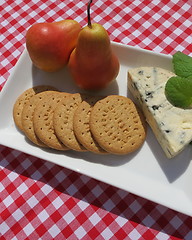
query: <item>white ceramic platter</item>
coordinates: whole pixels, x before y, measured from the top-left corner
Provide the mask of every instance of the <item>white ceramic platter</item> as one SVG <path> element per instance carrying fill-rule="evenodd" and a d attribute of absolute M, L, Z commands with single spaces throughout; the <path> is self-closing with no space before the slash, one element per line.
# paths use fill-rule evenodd
<path fill-rule="evenodd" d="M 191 185 L 192 179 L 192 165 L 191 160 L 192 156 L 191 152 L 192 146 L 187 147 L 179 156 L 172 159 L 167 159 L 149 127 L 146 141 L 140 150 L 129 155 L 121 156 L 110 155 L 104 156 L 88 153 L 80 153 L 72 151 L 65 152 L 61 152 L 42 149 L 31 144 L 22 133 L 18 131 L 13 122 L 12 111 L 14 103 L 19 95 L 25 90 L 35 85 L 44 84 L 48 84 L 58 87 L 60 90 L 73 93 L 82 91 L 76 87 L 66 69 L 55 73 L 46 73 L 39 70 L 33 66 L 26 50 L 25 50 L 18 61 L 10 77 L 7 81 L 0 95 L 0 111 L 1 115 L 0 126 L 0 144 L 4 145 L 35 156 L 99 180 L 158 203 L 185 214 L 192 216 L 192 189 Z M 117 94 L 130 97 L 127 88 L 127 71 L 131 68 L 141 66 L 156 66 L 172 70 L 171 56 L 153 53 L 153 52 L 119 44 L 113 42 L 112 45 L 114 51 L 119 58 L 121 66 L 117 81 L 113 82 L 108 88 L 97 94 Z"/>

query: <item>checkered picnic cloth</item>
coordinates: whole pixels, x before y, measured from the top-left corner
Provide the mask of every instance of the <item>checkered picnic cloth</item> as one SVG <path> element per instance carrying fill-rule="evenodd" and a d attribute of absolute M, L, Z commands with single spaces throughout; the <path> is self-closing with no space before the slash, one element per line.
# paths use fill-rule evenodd
<path fill-rule="evenodd" d="M 125 191 L 43 160 L 0 145 L 0 239 L 12 239 L 16 240 L 31 239 L 73 239 L 95 239 L 99 240 L 106 239 L 144 239 L 148 240 L 155 239 L 163 240 L 172 239 L 192 240 L 192 218 Z M 101 23 L 107 30 L 111 40 L 161 53 L 172 54 L 179 50 L 191 56 L 192 50 L 192 0 L 154 0 L 150 1 L 132 0 L 94 0 L 91 9 L 91 21 Z M 87 19 L 86 10 L 88 1 L 72 0 L 0 0 L 0 47 L 1 51 L 0 72 L 0 85 L 2 89 L 25 46 L 25 35 L 28 28 L 36 22 L 53 21 L 69 18 L 77 20 L 82 26 L 86 25 Z"/>

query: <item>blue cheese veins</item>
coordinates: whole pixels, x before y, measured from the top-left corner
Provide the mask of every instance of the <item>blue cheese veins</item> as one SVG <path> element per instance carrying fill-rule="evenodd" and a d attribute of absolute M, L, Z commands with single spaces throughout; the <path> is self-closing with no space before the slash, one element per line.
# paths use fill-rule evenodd
<path fill-rule="evenodd" d="M 151 67 L 141 67 L 129 70 L 128 75 L 128 86 L 130 91 L 141 108 L 142 109 L 147 121 L 152 129 L 158 141 L 165 153 L 168 158 L 172 158 L 182 151 L 189 143 L 192 139 L 192 110 L 188 109 L 186 110 L 174 107 L 167 100 L 164 93 L 165 85 L 167 81 L 170 77 L 175 76 L 175 74 L 171 72 L 161 68 Z"/>

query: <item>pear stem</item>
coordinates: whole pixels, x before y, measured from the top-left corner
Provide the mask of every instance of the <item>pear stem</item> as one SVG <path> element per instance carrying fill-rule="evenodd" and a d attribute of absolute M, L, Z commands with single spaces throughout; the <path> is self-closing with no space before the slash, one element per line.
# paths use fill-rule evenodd
<path fill-rule="evenodd" d="M 92 2 L 92 0 L 90 0 L 88 3 L 87 9 L 88 23 L 88 27 L 92 28 L 91 22 L 90 11 L 90 6 Z"/>

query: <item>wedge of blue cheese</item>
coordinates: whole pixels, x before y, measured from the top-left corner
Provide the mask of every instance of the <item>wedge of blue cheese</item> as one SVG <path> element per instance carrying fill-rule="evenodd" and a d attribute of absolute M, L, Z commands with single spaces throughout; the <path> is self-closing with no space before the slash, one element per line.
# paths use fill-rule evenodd
<path fill-rule="evenodd" d="M 169 103 L 166 97 L 164 92 L 166 83 L 170 77 L 175 76 L 175 74 L 171 72 L 161 68 L 155 67 L 142 67 L 138 68 L 133 68 L 128 71 L 128 87 L 134 98 L 138 104 L 141 108 L 145 116 L 147 121 L 154 133 L 158 141 L 165 153 L 168 158 L 172 158 L 181 152 L 192 140 L 192 110 L 186 110 L 179 108 L 175 107 Z"/>

